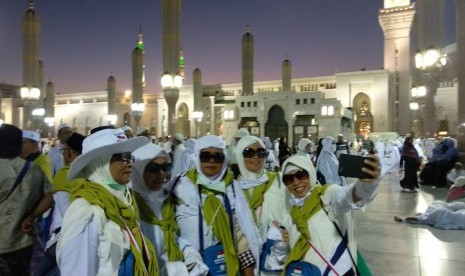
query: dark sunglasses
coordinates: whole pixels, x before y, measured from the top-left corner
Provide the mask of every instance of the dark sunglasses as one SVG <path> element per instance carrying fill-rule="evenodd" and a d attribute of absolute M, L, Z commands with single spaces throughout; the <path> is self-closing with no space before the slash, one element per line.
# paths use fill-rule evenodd
<path fill-rule="evenodd" d="M 172 168 L 172 164 L 167 162 L 160 164 L 158 164 L 151 162 L 146 166 L 145 171 L 147 172 L 154 173 L 152 174 L 160 173 L 163 171 L 165 173 L 170 173 Z"/>
<path fill-rule="evenodd" d="M 267 150 L 263 148 L 259 148 L 255 150 L 251 148 L 245 148 L 242 153 L 243 157 L 246 158 L 253 158 L 255 155 L 259 157 L 259 158 L 263 158 L 267 157 L 268 153 L 268 151 Z"/>
<path fill-rule="evenodd" d="M 114 154 L 112 157 L 112 161 L 120 161 L 126 164 L 126 165 L 134 163 L 135 159 L 135 158 L 130 152 L 126 152 L 124 153 Z"/>
<path fill-rule="evenodd" d="M 283 181 L 285 185 L 289 185 L 293 183 L 295 177 L 296 178 L 299 180 L 305 180 L 309 178 L 309 175 L 307 171 L 302 169 L 293 174 L 287 174 L 283 175 Z"/>
<path fill-rule="evenodd" d="M 212 154 L 209 152 L 200 152 L 199 157 L 200 161 L 203 162 L 208 162 L 212 159 L 213 159 L 213 163 L 223 163 L 225 159 L 225 155 L 221 153 Z"/>

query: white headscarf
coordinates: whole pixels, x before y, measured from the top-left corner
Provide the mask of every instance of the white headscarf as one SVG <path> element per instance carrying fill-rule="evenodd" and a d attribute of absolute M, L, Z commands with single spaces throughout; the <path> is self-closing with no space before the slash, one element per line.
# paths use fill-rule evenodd
<path fill-rule="evenodd" d="M 131 188 L 135 191 L 141 194 L 162 194 L 164 190 L 157 191 L 153 191 L 146 187 L 145 182 L 143 176 L 146 166 L 154 159 L 158 157 L 166 157 L 167 161 L 170 162 L 169 156 L 162 148 L 157 145 L 149 143 L 133 152 L 133 156 L 135 157 L 135 161 L 133 165 L 133 170 L 131 176 Z"/>
<path fill-rule="evenodd" d="M 312 144 L 312 142 L 307 138 L 301 138 L 298 142 L 298 150 L 297 154 L 307 156 L 308 158 L 308 150 L 307 152 L 306 147 L 308 144 Z"/>
<path fill-rule="evenodd" d="M 198 139 L 194 147 L 195 164 L 198 174 L 208 182 L 207 184 L 216 181 L 220 181 L 223 177 L 227 169 L 228 161 L 225 143 L 219 136 L 212 135 L 208 135 L 202 137 Z M 211 177 L 207 177 L 202 171 L 201 167 L 201 163 L 199 157 L 200 151 L 211 147 L 221 149 L 226 158 L 223 162 L 221 172 L 216 175 Z"/>
<path fill-rule="evenodd" d="M 112 156 L 102 156 L 93 159 L 87 164 L 83 170 L 83 177 L 93 182 L 102 186 L 112 193 L 115 196 L 127 204 L 131 204 L 130 194 L 128 189 L 128 185 L 119 183 L 116 182 L 111 174 L 110 169 L 110 161 Z M 117 187 L 121 187 L 121 189 L 115 189 L 115 185 Z"/>
<path fill-rule="evenodd" d="M 258 143 L 264 148 L 266 147 L 260 138 L 253 136 L 246 136 L 240 139 L 236 146 L 235 153 L 238 166 L 241 174 L 239 178 L 239 182 L 240 182 L 243 189 L 249 189 L 259 185 L 268 181 L 268 178 L 266 174 L 265 167 L 265 162 L 263 162 L 262 168 L 256 173 L 248 170 L 245 165 L 244 158 L 242 154 L 243 150 L 253 144 Z"/>

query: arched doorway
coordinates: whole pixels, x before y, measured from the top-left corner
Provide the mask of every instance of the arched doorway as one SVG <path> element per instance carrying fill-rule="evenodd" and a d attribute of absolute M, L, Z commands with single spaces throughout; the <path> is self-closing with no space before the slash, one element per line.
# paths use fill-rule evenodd
<path fill-rule="evenodd" d="M 189 114 L 189 110 L 186 104 L 185 103 L 181 103 L 178 107 L 177 113 L 176 128 L 176 132 L 182 134 L 186 137 L 190 137 L 190 133 Z"/>
<path fill-rule="evenodd" d="M 360 92 L 354 97 L 353 102 L 354 113 L 355 115 L 354 121 L 355 129 L 355 133 L 362 136 L 366 138 L 370 135 L 370 133 L 374 131 L 373 126 L 373 117 L 371 113 L 371 103 L 370 99 L 368 95 L 362 92 Z"/>
<path fill-rule="evenodd" d="M 265 125 L 265 136 L 269 137 L 271 142 L 280 137 L 285 137 L 288 141 L 288 124 L 285 119 L 285 114 L 283 108 L 278 105 L 273 105 L 268 112 L 267 121 Z"/>

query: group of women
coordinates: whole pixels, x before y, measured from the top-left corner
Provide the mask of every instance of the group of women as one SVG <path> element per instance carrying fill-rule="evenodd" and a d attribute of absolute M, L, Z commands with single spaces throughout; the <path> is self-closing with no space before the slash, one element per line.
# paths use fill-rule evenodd
<path fill-rule="evenodd" d="M 355 275 L 360 273 L 359 259 L 353 234 L 353 222 L 350 211 L 361 208 L 372 200 L 379 181 L 379 162 L 376 157 L 366 161 L 369 167 L 361 169 L 374 178 L 359 180 L 351 185 L 343 186 L 317 183 L 315 170 L 308 158 L 296 155 L 285 160 L 279 173 L 266 170 L 264 165 L 269 152 L 261 139 L 253 136 L 242 137 L 236 145 L 235 154 L 240 173 L 236 178 L 228 167 L 227 149 L 222 137 L 210 135 L 199 138 L 194 145 L 193 165 L 180 175 L 171 175 L 171 160 L 166 152 L 143 137 L 127 139 L 120 129 L 106 129 L 92 134 L 84 140 L 82 154 L 71 164 L 69 175 L 70 204 L 65 214 L 57 247 L 57 261 L 62 275 L 271 275 L 299 273 L 306 275 Z"/>

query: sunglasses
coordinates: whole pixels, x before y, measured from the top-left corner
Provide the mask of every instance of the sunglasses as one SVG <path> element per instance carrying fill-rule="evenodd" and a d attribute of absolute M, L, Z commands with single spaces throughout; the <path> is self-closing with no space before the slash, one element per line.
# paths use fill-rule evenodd
<path fill-rule="evenodd" d="M 200 161 L 203 162 L 210 162 L 211 159 L 213 159 L 213 163 L 223 163 L 225 159 L 225 155 L 221 153 L 212 154 L 209 152 L 200 152 L 199 157 Z"/>
<path fill-rule="evenodd" d="M 309 175 L 307 171 L 302 169 L 293 174 L 287 174 L 283 175 L 283 181 L 285 185 L 289 185 L 293 183 L 295 177 L 296 178 L 299 180 L 305 180 L 309 178 Z"/>
<path fill-rule="evenodd" d="M 245 148 L 242 153 L 243 157 L 246 158 L 253 158 L 254 156 L 258 156 L 259 158 L 263 158 L 267 157 L 268 153 L 268 151 L 267 150 L 263 148 L 259 148 L 255 150 L 251 148 Z"/>
<path fill-rule="evenodd" d="M 172 168 L 172 164 L 167 162 L 160 164 L 158 164 L 151 162 L 146 166 L 145 171 L 147 172 L 155 174 L 160 173 L 163 171 L 164 173 L 168 173 L 170 172 Z"/>
<path fill-rule="evenodd" d="M 126 165 L 134 163 L 135 159 L 135 158 L 130 152 L 126 152 L 124 153 L 114 154 L 112 157 L 112 161 L 120 161 L 126 164 Z"/>

